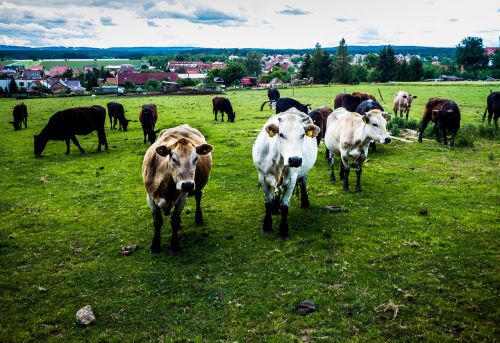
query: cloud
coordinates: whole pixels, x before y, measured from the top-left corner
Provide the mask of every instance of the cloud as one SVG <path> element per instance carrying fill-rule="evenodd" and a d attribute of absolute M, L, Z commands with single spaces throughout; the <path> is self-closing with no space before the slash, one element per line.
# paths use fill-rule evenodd
<path fill-rule="evenodd" d="M 278 13 L 285 15 L 292 15 L 296 16 L 301 15 L 306 15 L 311 13 L 297 8 L 293 8 L 289 6 L 286 6 L 286 8 L 277 12 Z"/>
<path fill-rule="evenodd" d="M 459 20 L 456 18 L 449 18 L 448 21 L 451 22 L 456 22 Z"/>
<path fill-rule="evenodd" d="M 103 26 L 117 26 L 117 24 L 115 23 L 113 23 L 112 18 L 110 16 L 100 17 L 100 21 Z"/>
<path fill-rule="evenodd" d="M 152 20 L 147 20 L 146 22 L 149 27 L 159 27 L 159 25 L 158 25 Z"/>
<path fill-rule="evenodd" d="M 342 18 L 336 18 L 335 20 L 338 22 L 353 22 L 358 21 L 358 19 Z"/>

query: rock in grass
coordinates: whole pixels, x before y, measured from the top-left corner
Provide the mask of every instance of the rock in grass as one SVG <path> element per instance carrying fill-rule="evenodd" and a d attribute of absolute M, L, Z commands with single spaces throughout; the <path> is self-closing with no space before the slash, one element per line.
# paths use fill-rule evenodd
<path fill-rule="evenodd" d="M 120 250 L 120 253 L 123 255 L 128 256 L 130 255 L 136 250 L 137 246 L 137 245 L 133 244 L 135 245 L 126 246 L 122 246 Z"/>
<path fill-rule="evenodd" d="M 348 208 L 342 207 L 344 206 L 336 205 L 326 205 L 325 208 L 326 209 L 333 212 L 349 212 Z"/>
<path fill-rule="evenodd" d="M 86 305 L 86 306 L 77 311 L 75 320 L 77 324 L 79 324 L 85 326 L 89 325 L 95 322 L 97 320 L 96 319 L 92 311 L 92 309 L 90 305 Z"/>
<path fill-rule="evenodd" d="M 307 300 L 301 302 L 296 305 L 295 310 L 298 314 L 302 315 L 306 315 L 310 313 L 315 312 L 317 309 L 317 307 L 314 302 L 310 301 L 311 300 Z"/>

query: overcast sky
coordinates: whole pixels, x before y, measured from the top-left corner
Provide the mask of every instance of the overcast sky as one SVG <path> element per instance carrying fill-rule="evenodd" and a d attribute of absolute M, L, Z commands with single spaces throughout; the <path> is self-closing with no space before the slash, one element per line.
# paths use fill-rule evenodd
<path fill-rule="evenodd" d="M 0 0 L 0 44 L 37 47 L 44 46 L 86 46 L 91 47 L 168 46 L 284 48 L 312 48 L 317 41 L 324 47 L 337 46 L 340 39 L 344 36 L 348 45 L 409 45 L 454 47 L 466 36 L 482 37 L 485 46 L 499 47 L 500 23 L 500 0 L 424 0 L 420 1 L 366 0 L 347 1 L 311 0 L 282 1 L 266 0 L 138 0 L 132 1 L 108 0 L 88 0 L 84 1 L 62 0 Z"/>

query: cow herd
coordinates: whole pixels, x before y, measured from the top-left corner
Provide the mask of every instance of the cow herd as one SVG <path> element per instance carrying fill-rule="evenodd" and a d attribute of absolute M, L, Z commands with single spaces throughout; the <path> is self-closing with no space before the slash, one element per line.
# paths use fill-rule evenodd
<path fill-rule="evenodd" d="M 272 214 L 280 214 L 279 236 L 284 240 L 289 236 L 288 213 L 292 193 L 296 188 L 300 195 L 301 207 L 306 208 L 310 206 L 307 190 L 308 173 L 315 163 L 319 144 L 323 138 L 326 148 L 326 154 L 331 166 L 330 181 L 336 183 L 334 168 L 336 156 L 340 157 L 340 178 L 343 182 L 343 190 L 349 193 L 349 177 L 352 161 L 356 167 L 356 192 L 361 192 L 361 178 L 363 163 L 367 157 L 370 143 L 378 142 L 384 144 L 392 142 L 386 127 L 390 116 L 371 94 L 358 92 L 337 95 L 334 100 L 334 109 L 322 106 L 312 111 L 309 105 L 290 98 L 281 98 L 278 89 L 268 89 L 268 100 L 262 104 L 261 111 L 267 102 L 276 112 L 266 122 L 257 136 L 252 149 L 252 157 L 264 195 L 265 213 L 262 228 L 263 232 L 272 232 Z M 186 124 L 161 131 L 154 128 L 158 118 L 158 110 L 155 104 L 143 104 L 139 116 L 144 136 L 143 142 L 149 141 L 151 145 L 145 155 L 142 168 L 142 174 L 148 202 L 152 212 L 154 229 L 151 252 L 156 253 L 160 252 L 161 232 L 164 216 L 171 215 L 170 222 L 172 229 L 170 249 L 175 253 L 180 251 L 178 232 L 180 228 L 181 214 L 188 196 L 194 196 L 196 200 L 195 222 L 200 225 L 203 221 L 201 207 L 202 190 L 208 181 L 212 165 L 211 146 L 200 131 Z M 70 153 L 70 140 L 84 153 L 76 137 L 97 131 L 99 152 L 102 145 L 108 149 L 105 131 L 106 109 L 101 106 L 95 106 L 71 108 L 54 113 L 39 134 L 34 136 L 34 152 L 37 157 L 42 154 L 49 140 L 62 140 L 66 142 L 66 154 Z M 437 138 L 441 133 L 447 146 L 447 135 L 451 134 L 450 143 L 452 147 L 460 125 L 460 109 L 453 100 L 432 97 L 426 104 L 419 133 L 419 140 L 430 121 L 435 123 L 434 129 Z M 127 130 L 130 120 L 125 118 L 125 111 L 122 104 L 110 102 L 107 106 L 111 129 Z M 212 101 L 215 122 L 220 111 L 223 122 L 225 113 L 229 122 L 235 122 L 235 112 L 228 98 L 214 97 Z M 408 116 L 413 100 L 417 97 L 401 90 L 394 96 L 394 115 Z M 483 122 L 488 111 L 488 124 L 493 118 L 496 128 L 500 112 L 500 91 L 489 94 Z M 13 112 L 15 130 L 20 130 L 23 122 L 26 129 L 28 113 L 26 105 L 22 103 L 15 106 Z"/>

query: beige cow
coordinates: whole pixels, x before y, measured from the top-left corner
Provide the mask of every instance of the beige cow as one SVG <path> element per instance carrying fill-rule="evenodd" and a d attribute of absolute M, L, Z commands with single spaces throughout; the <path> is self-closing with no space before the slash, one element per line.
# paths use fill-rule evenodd
<path fill-rule="evenodd" d="M 176 253 L 180 251 L 178 233 L 180 229 L 181 213 L 188 196 L 195 195 L 196 203 L 195 223 L 199 224 L 203 222 L 200 204 L 202 195 L 202 190 L 208 181 L 211 169 L 212 158 L 211 153 L 213 147 L 206 143 L 204 136 L 196 129 L 185 124 L 174 128 L 163 130 L 157 140 L 150 146 L 145 155 L 142 170 L 143 181 L 147 192 L 147 199 L 152 211 L 154 226 L 154 234 L 151 247 L 151 252 L 160 253 L 161 233 L 161 228 L 163 224 L 162 210 L 165 215 L 169 215 L 173 207 L 173 211 L 170 221 L 172 229 L 171 246 L 172 251 Z"/>
<path fill-rule="evenodd" d="M 417 96 L 412 95 L 404 91 L 399 91 L 396 95 L 393 102 L 394 104 L 394 113 L 397 118 L 398 110 L 400 111 L 400 117 L 403 117 L 403 113 L 406 113 L 406 118 L 408 121 L 408 118 L 412 103 L 413 99 L 417 99 Z"/>

